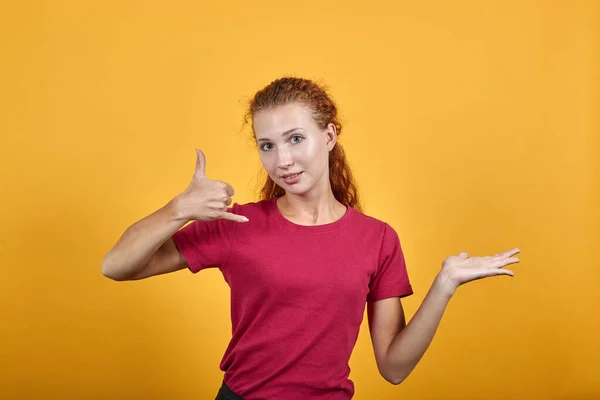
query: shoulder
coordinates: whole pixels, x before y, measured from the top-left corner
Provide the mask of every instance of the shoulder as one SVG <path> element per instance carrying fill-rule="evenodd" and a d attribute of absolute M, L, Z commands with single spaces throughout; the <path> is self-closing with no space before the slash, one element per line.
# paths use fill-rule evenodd
<path fill-rule="evenodd" d="M 356 228 L 364 229 L 365 230 L 378 232 L 379 234 L 384 235 L 386 230 L 393 229 L 388 223 L 382 220 L 372 216 L 363 213 L 353 208 L 352 210 L 354 214 L 353 219 L 353 223 Z"/>
<path fill-rule="evenodd" d="M 268 200 L 260 200 L 255 202 L 239 203 L 234 203 L 229 210 L 235 214 L 243 215 L 251 219 L 251 217 L 257 218 L 258 217 L 266 217 L 270 213 L 271 205 L 272 200 L 266 199 Z"/>
<path fill-rule="evenodd" d="M 395 229 L 387 222 L 381 219 L 363 213 L 357 210 L 353 209 L 354 214 L 352 217 L 350 226 L 353 236 L 362 243 L 367 246 L 372 246 L 380 249 L 380 252 L 384 248 L 399 241 L 398 235 Z"/>

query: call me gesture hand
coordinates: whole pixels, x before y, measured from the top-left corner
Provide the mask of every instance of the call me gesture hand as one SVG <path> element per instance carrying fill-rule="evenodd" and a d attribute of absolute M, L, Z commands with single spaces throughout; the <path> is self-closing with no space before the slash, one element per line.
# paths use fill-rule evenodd
<path fill-rule="evenodd" d="M 248 222 L 248 218 L 228 212 L 228 206 L 232 204 L 231 198 L 234 194 L 234 190 L 232 186 L 227 183 L 217 180 L 213 180 L 206 177 L 206 160 L 205 156 L 201 150 L 196 149 L 197 160 L 194 174 L 188 188 L 181 194 L 176 197 L 176 206 L 178 218 L 186 221 L 193 220 L 208 221 L 220 219 L 225 219 L 237 222 Z"/>

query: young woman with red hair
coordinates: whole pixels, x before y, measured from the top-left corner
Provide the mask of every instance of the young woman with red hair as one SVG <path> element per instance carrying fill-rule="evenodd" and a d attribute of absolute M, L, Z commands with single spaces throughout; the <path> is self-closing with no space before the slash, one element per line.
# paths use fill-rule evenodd
<path fill-rule="evenodd" d="M 461 284 L 481 278 L 499 275 L 514 275 L 505 266 L 518 262 L 517 248 L 488 257 L 470 257 L 465 253 L 447 257 L 415 316 L 406 324 L 400 297 L 411 295 L 412 291 L 398 235 L 391 225 L 362 213 L 358 191 L 338 138 L 342 131 L 336 106 L 323 87 L 308 79 L 285 77 L 274 81 L 256 93 L 250 104 L 246 119 L 251 124 L 253 137 L 267 176 L 259 201 L 245 204 L 232 203 L 233 189 L 229 184 L 205 177 L 205 155 L 198 149 L 196 171 L 188 188 L 162 208 L 128 228 L 114 247 L 105 257 L 102 267 L 103 275 L 115 280 L 137 280 L 186 268 L 195 273 L 205 268 L 219 267 L 231 290 L 232 337 L 219 366 L 225 373 L 217 400 L 298 399 L 349 400 L 355 394 L 348 364 L 367 305 L 369 328 L 377 366 L 381 375 L 392 384 L 399 384 L 410 374 L 430 344 L 449 300 Z"/>

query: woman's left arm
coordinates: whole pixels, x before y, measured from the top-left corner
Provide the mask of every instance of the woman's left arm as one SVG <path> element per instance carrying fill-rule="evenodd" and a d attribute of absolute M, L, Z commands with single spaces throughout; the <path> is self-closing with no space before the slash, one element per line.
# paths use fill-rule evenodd
<path fill-rule="evenodd" d="M 413 370 L 431 343 L 446 307 L 449 301 L 459 286 L 470 281 L 498 275 L 515 275 L 512 271 L 503 267 L 519 262 L 518 258 L 513 256 L 519 253 L 520 249 L 513 249 L 493 256 L 479 257 L 470 257 L 464 252 L 456 256 L 448 257 L 443 263 L 441 270 L 435 279 L 423 302 L 409 323 L 405 324 L 404 314 L 400 301 L 396 298 L 389 298 L 368 304 L 368 316 L 371 338 L 379 371 L 384 378 L 391 383 L 396 385 L 402 382 Z"/>

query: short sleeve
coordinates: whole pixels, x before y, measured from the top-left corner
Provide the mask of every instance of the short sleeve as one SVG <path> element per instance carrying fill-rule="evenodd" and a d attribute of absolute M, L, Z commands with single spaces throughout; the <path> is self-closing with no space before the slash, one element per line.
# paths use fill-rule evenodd
<path fill-rule="evenodd" d="M 367 297 L 367 302 L 372 302 L 392 297 L 404 297 L 413 294 L 406 267 L 404 257 L 398 236 L 395 230 L 389 224 L 385 223 L 379 257 L 379 263 L 377 271 L 372 277 L 369 286 L 369 293 Z"/>
<path fill-rule="evenodd" d="M 191 272 L 196 273 L 203 269 L 213 267 L 220 267 L 227 261 L 232 243 L 237 222 L 224 219 L 217 219 L 219 220 L 205 221 L 195 220 L 182 228 L 171 237 L 188 263 Z M 233 208 L 229 207 L 227 212 L 233 212 Z"/>

